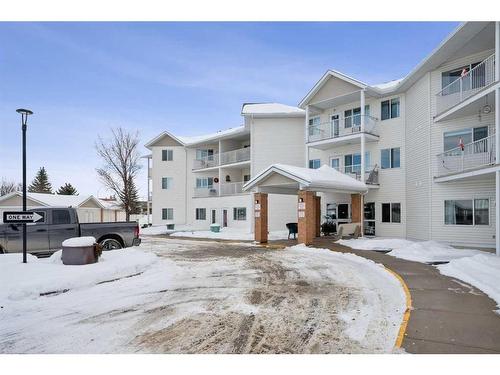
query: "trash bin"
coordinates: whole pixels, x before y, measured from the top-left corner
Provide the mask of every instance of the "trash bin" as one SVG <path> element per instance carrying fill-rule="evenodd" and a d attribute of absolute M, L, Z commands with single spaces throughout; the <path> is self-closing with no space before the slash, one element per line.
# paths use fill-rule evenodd
<path fill-rule="evenodd" d="M 66 265 L 79 265 L 92 264 L 97 262 L 101 252 L 101 248 L 99 244 L 97 244 L 95 238 L 91 236 L 86 237 L 76 237 L 65 240 L 62 244 L 62 262 Z"/>
<path fill-rule="evenodd" d="M 220 232 L 220 225 L 218 224 L 211 224 L 210 227 L 210 231 L 216 233 Z"/>

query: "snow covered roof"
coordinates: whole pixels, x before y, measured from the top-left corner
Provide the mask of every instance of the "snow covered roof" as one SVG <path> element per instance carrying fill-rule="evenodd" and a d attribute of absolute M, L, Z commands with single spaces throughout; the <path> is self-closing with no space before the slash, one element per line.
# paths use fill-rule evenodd
<path fill-rule="evenodd" d="M 381 91 L 391 91 L 395 89 L 403 80 L 405 78 L 401 78 L 399 79 L 393 80 L 383 83 L 371 85 L 370 86 Z"/>
<path fill-rule="evenodd" d="M 31 200 L 36 202 L 42 206 L 53 207 L 79 207 L 90 200 L 94 201 L 97 205 L 103 208 L 107 208 L 102 203 L 102 202 L 91 195 L 63 195 L 53 194 L 37 193 L 27 192 L 27 198 Z M 0 202 L 11 198 L 16 195 L 22 197 L 22 192 L 16 191 L 0 197 Z"/>
<path fill-rule="evenodd" d="M 197 136 L 176 136 L 171 133 L 167 131 L 162 132 L 156 137 L 144 145 L 148 148 L 152 147 L 155 143 L 161 139 L 166 136 L 170 137 L 183 146 L 191 146 L 215 141 L 221 139 L 247 134 L 249 134 L 249 130 L 243 125 L 236 127 L 227 129 L 203 135 Z"/>
<path fill-rule="evenodd" d="M 247 103 L 243 104 L 241 113 L 243 116 L 248 115 L 259 117 L 301 117 L 305 116 L 305 111 L 300 108 L 279 103 Z"/>
<path fill-rule="evenodd" d="M 364 183 L 355 179 L 332 168 L 327 165 L 324 165 L 317 169 L 313 169 L 283 164 L 273 164 L 260 173 L 246 184 L 244 185 L 243 190 L 248 191 L 255 187 L 262 187 L 267 179 L 276 174 L 280 175 L 291 181 L 291 184 L 283 182 L 282 184 L 285 189 L 294 190 L 330 191 L 352 193 L 365 193 L 369 190 Z M 271 189 L 279 188 L 279 184 L 272 183 Z"/>

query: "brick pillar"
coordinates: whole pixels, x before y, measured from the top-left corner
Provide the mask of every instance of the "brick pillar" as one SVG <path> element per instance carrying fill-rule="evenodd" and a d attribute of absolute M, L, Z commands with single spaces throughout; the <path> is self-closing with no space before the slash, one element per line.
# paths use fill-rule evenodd
<path fill-rule="evenodd" d="M 316 206 L 315 207 L 315 216 L 316 220 L 315 227 L 315 235 L 316 237 L 320 237 L 321 235 L 321 198 L 320 196 L 316 196 L 315 199 Z"/>
<path fill-rule="evenodd" d="M 303 243 L 307 245 L 311 244 L 315 236 L 316 232 L 315 226 L 316 222 L 315 211 L 316 213 L 316 201 L 315 192 L 307 191 L 299 191 L 298 198 L 298 243 Z"/>
<path fill-rule="evenodd" d="M 361 195 L 359 194 L 351 194 L 351 218 L 353 223 L 360 223 L 361 225 Z"/>
<path fill-rule="evenodd" d="M 261 243 L 268 243 L 268 193 L 254 193 L 254 229 L 255 241 Z"/>

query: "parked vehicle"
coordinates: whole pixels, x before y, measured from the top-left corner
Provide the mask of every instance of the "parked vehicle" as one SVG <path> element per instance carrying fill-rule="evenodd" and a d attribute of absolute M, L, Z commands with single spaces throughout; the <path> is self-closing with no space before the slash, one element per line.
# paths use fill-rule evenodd
<path fill-rule="evenodd" d="M 71 237 L 94 236 L 98 243 L 102 245 L 104 250 L 110 250 L 139 245 L 141 241 L 139 237 L 139 225 L 135 222 L 86 223 L 79 224 L 76 209 L 72 208 L 42 208 L 29 209 L 45 218 L 38 222 L 27 224 L 27 252 L 39 256 L 49 254 L 59 250 L 63 241 Z M 0 224 L 0 253 L 15 253 L 22 252 L 22 224 Z"/>

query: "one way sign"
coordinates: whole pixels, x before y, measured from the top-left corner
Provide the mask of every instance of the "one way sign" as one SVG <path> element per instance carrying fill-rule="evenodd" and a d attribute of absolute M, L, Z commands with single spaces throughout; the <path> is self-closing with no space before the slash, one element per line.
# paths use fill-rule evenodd
<path fill-rule="evenodd" d="M 36 212 L 23 211 L 11 212 L 3 212 L 3 222 L 7 224 L 10 223 L 33 223 L 46 220 L 43 213 L 40 214 Z"/>

